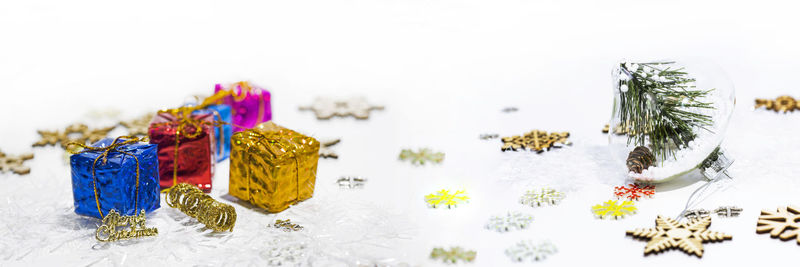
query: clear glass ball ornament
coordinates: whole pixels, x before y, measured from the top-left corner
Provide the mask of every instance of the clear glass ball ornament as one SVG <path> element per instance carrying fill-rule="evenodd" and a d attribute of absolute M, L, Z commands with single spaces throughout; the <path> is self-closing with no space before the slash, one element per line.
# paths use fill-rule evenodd
<path fill-rule="evenodd" d="M 703 175 L 710 179 L 714 179 L 725 171 L 732 162 L 719 148 L 723 139 L 735 105 L 735 93 L 733 84 L 721 68 L 707 61 L 692 60 L 670 61 L 631 62 L 622 60 L 613 70 L 613 105 L 608 134 L 610 152 L 617 165 L 627 171 L 628 176 L 638 181 L 655 182 L 665 182 L 700 168 Z M 651 154 L 649 156 L 639 150 L 635 153 L 630 153 L 639 146 L 646 147 Z"/>

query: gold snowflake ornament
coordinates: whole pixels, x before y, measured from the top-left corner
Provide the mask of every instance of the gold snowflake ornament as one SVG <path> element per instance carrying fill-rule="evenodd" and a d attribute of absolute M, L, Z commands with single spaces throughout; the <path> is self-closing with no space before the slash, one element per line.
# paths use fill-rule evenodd
<path fill-rule="evenodd" d="M 756 232 L 760 234 L 769 232 L 772 238 L 779 238 L 784 241 L 796 238 L 798 245 L 800 245 L 800 207 L 789 205 L 791 206 L 778 208 L 777 212 L 766 210 L 762 210 L 761 214 L 758 220 L 757 225 Z"/>
<path fill-rule="evenodd" d="M 534 151 L 540 153 L 551 148 L 561 148 L 559 144 L 568 145 L 573 144 L 568 140 L 569 132 L 554 132 L 548 134 L 546 131 L 534 130 L 521 136 L 520 135 L 500 138 L 504 145 L 501 148 L 502 151 L 506 151 L 511 150 L 516 151 L 520 149 Z"/>
<path fill-rule="evenodd" d="M 399 160 L 409 160 L 412 164 L 419 165 L 424 165 L 426 162 L 441 163 L 444 159 L 445 154 L 441 152 L 435 152 L 428 148 L 423 148 L 415 152 L 409 149 L 403 149 L 399 155 Z"/>
<path fill-rule="evenodd" d="M 448 208 L 454 208 L 459 204 L 466 203 L 469 199 L 464 190 L 459 190 L 453 193 L 448 190 L 441 190 L 433 194 L 426 195 L 424 199 L 427 204 L 432 208 L 436 208 L 444 206 Z"/>
<path fill-rule="evenodd" d="M 732 235 L 711 231 L 707 229 L 711 223 L 711 218 L 707 217 L 680 223 L 674 219 L 658 216 L 656 220 L 656 228 L 642 229 L 638 229 L 631 231 L 625 233 L 639 239 L 649 239 L 644 251 L 645 255 L 655 252 L 659 252 L 673 248 L 678 248 L 689 254 L 693 254 L 702 258 L 704 248 L 702 243 L 707 242 L 717 242 L 732 239 Z"/>
<path fill-rule="evenodd" d="M 764 107 L 768 110 L 772 110 L 776 112 L 784 112 L 782 113 L 792 112 L 796 109 L 800 109 L 800 105 L 799 101 L 790 96 L 780 96 L 774 100 L 768 99 L 755 99 L 755 109 L 762 107 Z"/>
<path fill-rule="evenodd" d="M 634 205 L 633 201 L 623 201 L 619 205 L 617 200 L 610 200 L 600 204 L 592 206 L 592 211 L 597 217 L 601 219 L 605 219 L 609 218 L 616 219 L 624 218 L 625 216 L 635 214 L 637 209 Z"/>

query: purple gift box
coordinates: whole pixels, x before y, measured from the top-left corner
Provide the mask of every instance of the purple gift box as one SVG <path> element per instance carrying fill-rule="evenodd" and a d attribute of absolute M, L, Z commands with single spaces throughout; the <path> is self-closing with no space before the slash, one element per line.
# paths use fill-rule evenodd
<path fill-rule="evenodd" d="M 231 107 L 232 116 L 233 132 L 239 132 L 254 127 L 263 122 L 272 120 L 271 103 L 271 97 L 269 91 L 257 86 L 252 85 L 247 82 L 239 82 L 233 84 L 227 88 L 220 84 L 216 84 L 215 89 L 215 94 L 225 91 L 226 96 L 222 99 L 223 103 Z"/>

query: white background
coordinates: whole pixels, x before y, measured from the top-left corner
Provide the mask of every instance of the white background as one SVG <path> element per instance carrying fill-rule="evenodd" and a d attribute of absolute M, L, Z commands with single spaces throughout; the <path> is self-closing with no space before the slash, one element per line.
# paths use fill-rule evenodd
<path fill-rule="evenodd" d="M 428 266 L 440 264 L 427 258 L 433 246 L 461 246 L 479 252 L 473 266 L 513 265 L 502 251 L 520 239 L 551 240 L 561 251 L 538 264 L 543 266 L 616 265 L 624 266 L 747 265 L 759 262 L 792 264 L 800 246 L 754 233 L 759 210 L 800 203 L 798 175 L 798 115 L 752 110 L 753 98 L 773 98 L 785 93 L 800 98 L 796 77 L 800 58 L 797 7 L 789 1 L 503 1 L 365 0 L 329 1 L 48 1 L 0 1 L 0 149 L 11 154 L 35 151 L 31 175 L 0 174 L 0 261 L 5 265 L 223 265 L 266 265 L 271 242 L 277 237 L 303 242 L 316 265 L 401 264 Z M 233 234 L 212 234 L 178 211 L 166 206 L 148 216 L 148 223 L 159 228 L 158 238 L 98 246 L 93 236 L 97 221 L 76 215 L 72 210 L 70 175 L 60 148 L 29 148 L 37 139 L 36 129 L 57 129 L 78 121 L 101 127 L 114 119 L 91 119 L 90 111 L 117 109 L 122 119 L 181 104 L 186 95 L 212 93 L 214 83 L 248 80 L 271 89 L 275 122 L 322 139 L 341 136 L 338 160 L 320 160 L 315 197 L 278 215 L 249 208 L 227 196 L 227 161 L 217 166 L 212 196 L 235 205 L 240 216 Z M 590 206 L 612 198 L 613 187 L 626 183 L 621 166 L 607 158 L 606 137 L 598 132 L 611 115 L 611 66 L 620 59 L 653 59 L 697 57 L 720 64 L 736 86 L 738 101 L 724 146 L 737 161 L 730 170 L 736 181 L 706 198 L 698 207 L 709 209 L 722 205 L 737 205 L 746 209 L 740 218 L 714 219 L 710 229 L 734 235 L 731 241 L 708 243 L 702 259 L 676 251 L 642 257 L 645 242 L 625 237 L 624 230 L 653 227 L 656 215 L 676 216 L 697 184 L 697 175 L 659 186 L 655 198 L 637 203 L 640 213 L 618 222 L 593 219 Z M 387 107 L 364 122 L 349 118 L 318 122 L 310 112 L 297 112 L 297 107 L 323 95 L 341 97 L 360 95 Z M 500 141 L 479 141 L 479 133 L 519 134 L 534 129 L 571 132 L 574 146 L 541 154 L 500 152 Z M 481 228 L 490 215 L 519 210 L 536 216 L 530 230 L 496 233 Z M 567 192 L 567 199 L 557 207 L 531 208 L 517 204 L 517 197 L 526 190 L 544 184 Z M 472 201 L 451 211 L 426 208 L 422 197 L 438 189 L 467 189 Z M 401 148 L 430 147 L 448 154 L 442 165 L 418 167 L 395 160 Z M 341 175 L 360 175 L 371 179 L 364 190 L 342 191 L 332 183 Z M 290 218 L 307 227 L 303 232 L 285 235 L 265 226 L 277 218 Z M 500 113 L 507 105 L 520 108 L 518 113 Z"/>

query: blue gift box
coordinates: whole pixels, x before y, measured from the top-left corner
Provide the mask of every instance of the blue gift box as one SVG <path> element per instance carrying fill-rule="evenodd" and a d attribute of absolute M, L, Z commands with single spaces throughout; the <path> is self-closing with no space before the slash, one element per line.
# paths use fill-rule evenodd
<path fill-rule="evenodd" d="M 216 161 L 220 162 L 228 158 L 230 154 L 231 147 L 232 125 L 231 126 L 232 118 L 231 107 L 223 104 L 213 105 L 207 106 L 208 107 L 194 112 L 196 113 L 213 113 L 214 120 L 227 123 L 214 128 L 215 130 L 215 142 L 214 146 L 216 147 L 215 154 Z"/>
<path fill-rule="evenodd" d="M 116 210 L 122 215 L 136 215 L 138 210 L 143 209 L 148 212 L 158 209 L 160 205 L 160 193 L 157 151 L 157 145 L 139 142 L 117 146 L 108 152 L 107 156 L 103 157 L 104 151 L 99 149 L 86 149 L 70 157 L 75 212 L 79 214 L 101 218 L 100 209 L 105 216 L 112 208 Z M 108 148 L 115 140 L 109 137 L 92 144 L 92 148 Z M 137 166 L 138 168 L 138 189 L 137 193 Z M 119 139 L 116 143 L 121 143 L 125 139 Z M 94 178 L 92 173 L 94 167 Z"/>

